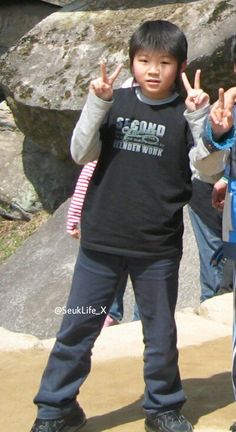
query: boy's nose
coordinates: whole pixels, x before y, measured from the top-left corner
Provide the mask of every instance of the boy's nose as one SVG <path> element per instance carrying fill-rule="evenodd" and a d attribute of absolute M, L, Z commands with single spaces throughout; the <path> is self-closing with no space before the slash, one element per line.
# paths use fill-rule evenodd
<path fill-rule="evenodd" d="M 150 65 L 149 72 L 150 73 L 157 74 L 157 76 L 160 72 L 160 69 L 158 65 Z"/>

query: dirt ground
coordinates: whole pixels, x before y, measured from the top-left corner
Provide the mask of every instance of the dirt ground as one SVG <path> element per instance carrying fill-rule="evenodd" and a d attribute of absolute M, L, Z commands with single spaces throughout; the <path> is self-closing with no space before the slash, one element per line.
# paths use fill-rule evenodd
<path fill-rule="evenodd" d="M 226 337 L 197 346 L 180 349 L 180 367 L 183 384 L 188 400 L 184 407 L 183 412 L 195 427 L 196 431 L 212 432 L 227 431 L 232 421 L 236 419 L 235 408 L 231 383 L 231 337 Z M 144 431 L 143 422 L 144 415 L 141 407 L 143 389 L 142 368 L 142 359 L 133 357 L 103 362 L 94 364 L 90 375 L 82 388 L 79 400 L 88 417 L 88 423 L 82 430 L 86 432 L 100 432 L 104 431 L 125 432 L 139 432 Z M 49 352 L 37 350 L 30 350 L 21 352 L 0 353 L 0 377 L 1 387 L 0 404 L 1 408 L 0 425 L 1 432 L 25 432 L 29 431 L 36 413 L 32 400 L 38 388 L 39 383 Z"/>

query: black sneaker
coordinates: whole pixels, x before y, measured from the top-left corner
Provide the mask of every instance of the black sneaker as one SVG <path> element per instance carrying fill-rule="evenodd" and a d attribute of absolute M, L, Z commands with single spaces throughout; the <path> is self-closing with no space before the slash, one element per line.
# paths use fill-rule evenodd
<path fill-rule="evenodd" d="M 236 422 L 232 424 L 229 430 L 233 432 L 236 432 Z"/>
<path fill-rule="evenodd" d="M 164 412 L 156 415 L 148 416 L 145 421 L 145 428 L 146 432 L 192 432 L 193 430 L 192 426 L 178 410 L 172 410 L 170 411 Z"/>
<path fill-rule="evenodd" d="M 86 422 L 86 417 L 82 409 L 78 406 L 79 407 L 66 417 L 59 419 L 52 420 L 48 420 L 36 419 L 32 427 L 30 432 L 77 432 Z"/>

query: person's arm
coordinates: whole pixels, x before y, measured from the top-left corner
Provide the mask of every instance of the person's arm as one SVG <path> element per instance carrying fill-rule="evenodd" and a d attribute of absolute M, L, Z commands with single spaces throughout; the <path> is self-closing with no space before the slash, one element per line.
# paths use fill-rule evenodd
<path fill-rule="evenodd" d="M 98 159 L 101 151 L 101 145 L 100 134 L 99 129 L 107 113 L 110 109 L 113 101 L 105 101 L 99 98 L 95 95 L 93 93 L 89 92 L 87 100 L 83 109 L 80 117 L 76 125 L 72 135 L 71 144 L 71 153 L 72 157 L 77 164 L 87 164 L 87 163 Z"/>
<path fill-rule="evenodd" d="M 206 124 L 210 110 L 210 105 L 193 112 L 189 112 L 185 111 L 184 115 L 188 122 L 194 139 L 194 145 L 191 149 L 189 153 L 190 163 L 200 172 L 208 176 L 212 176 L 216 174 L 221 175 L 224 171 L 228 159 L 229 153 L 229 149 L 223 149 L 219 152 L 217 148 L 214 147 L 212 142 L 211 137 L 206 135 Z"/>
<path fill-rule="evenodd" d="M 216 151 L 220 149 L 214 146 L 213 137 L 209 135 L 208 125 L 207 127 L 208 118 L 212 111 L 210 104 L 209 96 L 201 89 L 200 80 L 200 70 L 197 70 L 195 76 L 194 85 L 193 89 L 185 73 L 182 73 L 183 83 L 187 92 L 186 105 L 186 110 L 184 115 L 189 124 L 194 140 L 194 145 L 190 151 L 189 156 L 191 165 L 196 168 L 199 172 L 208 176 L 219 175 L 219 176 L 223 173 L 229 153 L 228 148 L 223 146 L 221 148 L 222 152 Z"/>
<path fill-rule="evenodd" d="M 103 62 L 101 65 L 101 77 L 94 80 L 90 83 L 90 91 L 85 105 L 73 132 L 71 142 L 71 154 L 76 163 L 80 164 L 84 164 L 98 159 L 101 151 L 101 143 L 99 129 L 106 115 L 112 106 L 113 92 L 113 83 L 119 74 L 121 69 L 121 65 L 117 67 L 113 73 L 109 77 L 106 72 L 106 66 Z"/>
<path fill-rule="evenodd" d="M 71 200 L 67 215 L 67 231 L 71 236 L 75 238 L 79 238 L 79 224 L 84 200 L 89 183 L 95 169 L 97 161 L 93 161 L 85 165 L 82 170 L 78 179 L 75 189 L 74 193 Z"/>

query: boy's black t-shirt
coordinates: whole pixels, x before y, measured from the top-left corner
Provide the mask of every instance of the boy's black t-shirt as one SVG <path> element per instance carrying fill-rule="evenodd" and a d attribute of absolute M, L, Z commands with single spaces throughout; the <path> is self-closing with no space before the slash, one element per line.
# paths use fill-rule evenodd
<path fill-rule="evenodd" d="M 114 92 L 114 102 L 100 130 L 102 149 L 96 168 L 88 188 L 82 212 L 81 225 L 81 242 L 82 246 L 89 249 L 127 256 L 145 257 L 171 257 L 181 253 L 183 226 L 182 207 L 190 200 L 191 190 L 191 175 L 188 154 L 192 141 L 192 136 L 183 115 L 185 107 L 182 98 L 178 96 L 174 101 L 160 105 L 149 105 L 142 102 L 136 97 L 135 88 L 129 89 L 120 89 Z"/>

